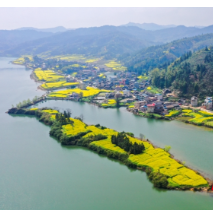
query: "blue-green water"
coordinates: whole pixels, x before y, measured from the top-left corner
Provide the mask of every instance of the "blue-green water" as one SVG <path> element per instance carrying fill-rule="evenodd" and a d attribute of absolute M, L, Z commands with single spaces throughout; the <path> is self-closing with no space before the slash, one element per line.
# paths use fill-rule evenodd
<path fill-rule="evenodd" d="M 7 64 L 12 58 L 0 58 L 0 96 L 1 100 L 0 111 L 0 205 L 0 209 L 213 209 L 213 197 L 208 193 L 173 191 L 165 191 L 154 189 L 144 172 L 131 170 L 119 163 L 80 147 L 63 147 L 55 140 L 49 136 L 49 128 L 32 117 L 22 116 L 11 116 L 5 113 L 12 105 L 29 98 L 43 94 L 42 91 L 37 90 L 37 84 L 29 78 L 30 72 L 21 66 Z M 171 151 L 175 158 L 186 161 L 186 165 L 190 166 L 204 173 L 209 177 L 213 178 L 212 156 L 213 150 L 213 131 L 175 121 L 171 122 L 152 120 L 135 116 L 124 109 L 104 109 L 88 104 L 83 104 L 67 101 L 49 101 L 38 104 L 38 106 L 49 106 L 64 109 L 70 108 L 73 112 L 72 116 L 84 115 L 84 121 L 89 124 L 96 123 L 118 130 L 132 131 L 137 137 L 141 132 L 156 145 L 162 147 L 166 145 L 171 145 Z"/>

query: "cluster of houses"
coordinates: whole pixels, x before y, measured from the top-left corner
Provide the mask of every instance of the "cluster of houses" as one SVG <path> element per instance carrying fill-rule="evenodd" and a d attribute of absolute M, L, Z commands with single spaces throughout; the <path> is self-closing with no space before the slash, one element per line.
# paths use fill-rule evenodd
<path fill-rule="evenodd" d="M 148 96 L 148 95 L 143 99 L 145 100 L 137 101 L 134 103 L 134 107 L 132 110 L 135 112 L 141 111 L 142 112 L 155 113 L 163 115 L 167 114 L 169 110 L 174 109 L 179 109 L 181 104 L 181 100 L 178 101 L 180 102 L 174 102 L 164 101 L 163 99 L 163 95 L 161 94 L 157 94 L 153 96 Z"/>
<path fill-rule="evenodd" d="M 212 110 L 213 105 L 212 104 L 212 97 L 206 97 L 204 101 L 201 106 L 201 108 L 209 110 Z M 193 107 L 197 107 L 198 105 L 198 98 L 195 96 L 194 95 L 191 99 L 191 106 Z"/>
<path fill-rule="evenodd" d="M 83 82 L 88 86 L 94 86 L 101 89 L 112 90 L 120 91 L 125 89 L 128 90 L 136 90 L 134 91 L 140 90 L 144 90 L 150 84 L 149 80 L 143 81 L 141 83 L 137 77 L 136 73 L 126 72 L 116 72 L 116 75 L 108 75 L 110 76 L 104 75 L 100 76 L 100 73 L 106 71 L 102 68 L 99 69 L 94 69 L 82 70 L 77 73 L 74 77 L 70 75 L 66 76 L 66 80 L 69 82 L 74 82 L 76 81 Z M 122 88 L 119 86 L 122 85 Z"/>
<path fill-rule="evenodd" d="M 100 73 L 104 72 L 103 68 L 99 69 L 94 69 L 82 70 L 74 77 L 70 75 L 66 76 L 67 82 L 73 82 L 77 81 L 80 82 L 78 87 L 85 90 L 87 86 L 92 86 L 96 87 L 100 89 L 112 90 L 115 92 L 106 93 L 104 97 L 95 97 L 100 102 L 107 102 L 108 99 L 112 99 L 121 98 L 121 103 L 133 103 L 134 101 L 134 106 L 131 110 L 151 113 L 155 113 L 163 115 L 167 114 L 169 110 L 174 109 L 179 109 L 181 105 L 189 105 L 185 99 L 181 99 L 176 102 L 171 102 L 165 101 L 165 97 L 169 97 L 172 96 L 170 90 L 166 89 L 160 94 L 155 94 L 149 93 L 146 89 L 150 84 L 149 80 L 140 81 L 137 77 L 136 73 L 124 72 L 117 72 L 116 75 L 108 75 L 110 76 L 102 75 L 100 77 Z M 212 110 L 212 97 L 206 97 L 202 106 L 204 108 L 208 110 Z M 191 99 L 191 107 L 198 107 L 198 99 L 194 95 Z M 79 94 L 71 94 L 70 98 L 79 98 Z"/>

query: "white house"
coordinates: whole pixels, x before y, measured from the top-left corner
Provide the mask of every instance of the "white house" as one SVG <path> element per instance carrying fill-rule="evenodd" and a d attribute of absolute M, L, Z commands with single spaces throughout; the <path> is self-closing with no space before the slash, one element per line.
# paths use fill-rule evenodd
<path fill-rule="evenodd" d="M 197 105 L 198 100 L 196 96 L 193 96 L 191 99 L 191 105 L 192 107 L 196 107 Z"/>
<path fill-rule="evenodd" d="M 206 108 L 208 110 L 212 109 L 212 97 L 206 97 L 205 101 L 204 99 L 204 104 L 203 104 Z"/>
<path fill-rule="evenodd" d="M 124 91 L 123 89 L 123 94 L 127 96 L 130 96 L 131 94 L 131 92 L 129 90 L 125 89 Z"/>

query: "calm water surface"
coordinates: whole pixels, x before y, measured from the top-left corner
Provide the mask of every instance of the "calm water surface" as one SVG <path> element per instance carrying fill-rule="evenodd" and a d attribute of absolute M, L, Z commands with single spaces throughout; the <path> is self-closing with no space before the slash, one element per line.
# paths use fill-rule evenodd
<path fill-rule="evenodd" d="M 79 147 L 63 147 L 55 140 L 49 136 L 49 127 L 37 121 L 35 117 L 19 116 L 11 116 L 5 113 L 7 109 L 23 100 L 41 95 L 45 92 L 36 89 L 38 84 L 29 78 L 30 72 L 21 66 L 13 65 L 8 63 L 13 58 L 0 58 L 0 96 L 1 100 L 0 109 L 0 203 L 0 209 L 213 209 L 213 197 L 206 193 L 156 190 L 148 180 L 145 173 L 131 170 L 118 162 L 99 155 L 89 150 Z M 68 108 L 72 110 L 72 116 L 84 115 L 84 121 L 89 124 L 99 124 L 121 131 L 132 131 L 137 137 L 141 132 L 155 144 L 160 147 L 171 145 L 171 152 L 176 158 L 186 162 L 186 165 L 190 166 L 213 178 L 213 166 L 212 162 L 213 144 L 213 130 L 201 128 L 175 121 L 170 122 L 153 120 L 139 117 L 127 112 L 125 108 L 117 109 L 103 109 L 87 104 L 83 104 L 67 101 L 49 101 L 38 104 L 39 107 L 44 106 L 57 107 L 61 110 Z"/>

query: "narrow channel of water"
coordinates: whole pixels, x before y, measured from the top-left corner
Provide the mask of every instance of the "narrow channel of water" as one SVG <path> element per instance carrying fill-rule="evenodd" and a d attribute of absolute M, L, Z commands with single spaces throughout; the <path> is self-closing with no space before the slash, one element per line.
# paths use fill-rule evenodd
<path fill-rule="evenodd" d="M 80 147 L 63 147 L 55 140 L 49 136 L 50 127 L 38 122 L 36 118 L 25 116 L 10 116 L 4 112 L 13 105 L 27 98 L 32 99 L 35 95 L 39 96 L 45 92 L 36 89 L 38 84 L 29 78 L 30 72 L 21 66 L 12 65 L 7 63 L 13 58 L 0 58 L 0 96 L 1 100 L 0 111 L 0 169 L 1 173 L 0 180 L 0 209 L 213 209 L 213 197 L 206 193 L 155 190 L 144 172 L 131 170 L 119 163 Z M 82 104 L 69 101 L 49 101 L 38 104 L 39 107 L 44 106 L 58 107 L 62 110 L 68 108 L 72 110 L 74 116 L 84 115 L 84 121 L 89 124 L 98 123 L 117 130 L 132 131 L 137 137 L 141 132 L 155 144 L 161 147 L 168 145 L 172 146 L 171 152 L 180 160 L 186 161 L 186 164 L 207 173 L 209 177 L 213 177 L 212 155 L 213 151 L 212 130 L 200 128 L 175 121 L 171 122 L 152 120 L 135 116 L 124 109 L 103 109 L 87 104 Z"/>

